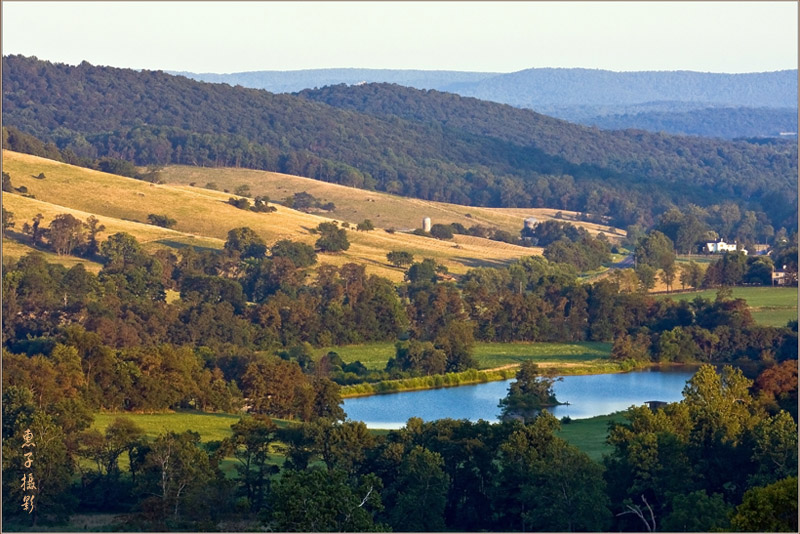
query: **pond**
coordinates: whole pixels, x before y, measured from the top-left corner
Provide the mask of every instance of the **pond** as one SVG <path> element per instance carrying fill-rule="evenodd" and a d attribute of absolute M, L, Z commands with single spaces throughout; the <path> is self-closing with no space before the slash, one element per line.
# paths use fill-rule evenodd
<path fill-rule="evenodd" d="M 370 428 L 401 428 L 410 417 L 418 417 L 426 421 L 447 418 L 475 421 L 481 419 L 492 422 L 498 421 L 500 399 L 506 396 L 511 380 L 431 390 L 408 392 L 345 399 L 343 406 L 349 420 L 364 421 Z M 693 374 L 695 370 L 650 370 L 613 374 L 566 376 L 553 387 L 558 400 L 570 404 L 553 407 L 549 411 L 558 418 L 568 416 L 574 419 L 587 418 L 619 411 L 652 400 L 672 402 L 681 400 L 685 383 Z"/>

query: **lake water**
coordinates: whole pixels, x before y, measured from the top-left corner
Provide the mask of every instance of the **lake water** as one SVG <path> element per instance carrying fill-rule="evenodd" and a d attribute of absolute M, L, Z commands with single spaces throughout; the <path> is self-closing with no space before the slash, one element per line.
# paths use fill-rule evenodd
<path fill-rule="evenodd" d="M 426 421 L 447 418 L 475 421 L 481 419 L 497 423 L 500 410 L 497 403 L 506 396 L 511 380 L 430 390 L 398 393 L 346 399 L 343 406 L 349 420 L 364 421 L 370 428 L 401 428 L 410 417 L 418 417 Z M 617 374 L 566 376 L 553 386 L 558 401 L 570 403 L 548 409 L 557 418 L 568 416 L 574 419 L 585 418 L 607 414 L 652 400 L 672 402 L 681 400 L 685 383 L 693 375 L 694 370 L 648 370 Z"/>

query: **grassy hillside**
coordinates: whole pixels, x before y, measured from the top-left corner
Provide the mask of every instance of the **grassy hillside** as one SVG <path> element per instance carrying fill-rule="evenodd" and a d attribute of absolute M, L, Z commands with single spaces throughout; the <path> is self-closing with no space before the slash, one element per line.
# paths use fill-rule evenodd
<path fill-rule="evenodd" d="M 609 454 L 613 452 L 613 447 L 606 442 L 610 423 L 620 423 L 625 421 L 623 413 L 616 413 L 584 419 L 577 419 L 568 424 L 562 424 L 561 428 L 556 434 L 585 453 L 594 461 L 601 462 L 604 454 Z"/>
<path fill-rule="evenodd" d="M 221 248 L 230 229 L 243 226 L 251 227 L 270 244 L 284 238 L 313 244 L 317 238 L 309 231 L 321 223 L 331 218 L 305 213 L 278 206 L 275 213 L 256 213 L 235 208 L 227 203 L 230 194 L 197 187 L 158 185 L 69 165 L 29 155 L 3 151 L 3 168 L 10 176 L 14 187 L 24 186 L 35 198 L 26 198 L 16 194 L 5 194 L 4 205 L 13 213 L 17 223 L 16 230 L 38 213 L 45 215 L 44 226 L 58 213 L 70 213 L 84 221 L 92 213 L 107 227 L 101 238 L 120 231 L 129 232 L 151 247 L 179 248 L 191 245 L 200 247 Z M 462 273 L 473 266 L 498 266 L 518 258 L 541 253 L 541 249 L 520 247 L 469 236 L 456 236 L 453 241 L 444 241 L 407 234 L 386 232 L 380 218 L 374 217 L 376 230 L 369 232 L 348 231 L 351 248 L 343 254 L 320 254 L 320 262 L 339 265 L 349 262 L 365 264 L 370 272 L 398 281 L 402 279 L 404 271 L 388 264 L 386 254 L 393 250 L 407 250 L 419 259 L 430 257 L 445 265 L 454 273 Z M 172 230 L 144 224 L 150 213 L 168 216 L 178 221 Z M 387 213 L 404 211 L 402 207 L 391 206 L 386 209 Z M 35 178 L 40 172 L 47 176 L 44 180 Z M 21 239 L 21 235 L 12 233 L 8 237 Z M 466 212 L 473 208 L 459 207 Z M 373 204 L 383 202 L 383 196 Z"/>
<path fill-rule="evenodd" d="M 534 217 L 541 221 L 553 219 L 560 210 L 541 208 L 484 208 L 445 203 L 398 196 L 380 192 L 364 190 L 301 177 L 266 171 L 230 168 L 221 169 L 185 166 L 168 166 L 158 176 L 169 184 L 195 184 L 198 188 L 210 183 L 216 184 L 216 189 L 234 191 L 238 186 L 246 185 L 254 195 L 265 195 L 277 201 L 304 191 L 325 202 L 333 202 L 337 208 L 326 215 L 339 220 L 355 223 L 368 219 L 381 228 L 411 229 L 420 228 L 423 217 L 430 217 L 433 223 L 459 223 L 468 228 L 474 225 L 482 225 L 507 231 L 517 236 L 522 228 L 524 219 Z M 586 229 L 593 234 L 604 232 L 611 241 L 619 241 L 624 237 L 625 231 L 608 226 L 576 220 L 578 213 L 561 210 L 563 219 Z"/>

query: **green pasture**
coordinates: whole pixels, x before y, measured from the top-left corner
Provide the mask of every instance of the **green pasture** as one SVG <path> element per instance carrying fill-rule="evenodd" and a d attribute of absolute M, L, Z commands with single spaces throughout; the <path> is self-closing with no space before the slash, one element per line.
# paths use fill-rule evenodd
<path fill-rule="evenodd" d="M 531 359 L 548 366 L 586 366 L 594 364 L 605 363 L 610 354 L 611 344 L 596 342 L 564 343 L 524 343 L 475 343 L 473 355 L 478 363 L 478 369 L 490 369 L 507 365 L 518 364 Z M 321 353 L 335 351 L 347 364 L 357 360 L 371 370 L 383 370 L 389 359 L 395 356 L 395 347 L 393 342 L 379 342 L 366 344 L 332 347 L 325 347 Z"/>
<path fill-rule="evenodd" d="M 476 343 L 473 354 L 478 363 L 478 368 L 492 368 L 512 364 L 519 364 L 528 360 L 534 360 L 538 363 L 557 364 L 584 364 L 597 363 L 597 360 L 605 360 L 610 356 L 611 344 L 598 342 L 554 343 L 542 343 L 538 342 L 528 343 Z"/>
<path fill-rule="evenodd" d="M 785 326 L 787 322 L 798 318 L 798 289 L 794 287 L 737 287 L 732 290 L 734 298 L 740 298 L 746 300 L 755 321 L 759 324 L 770 326 Z M 692 300 L 698 297 L 712 300 L 716 298 L 717 290 L 704 290 L 699 291 L 675 293 L 664 295 L 665 298 L 671 298 L 675 300 Z"/>
<path fill-rule="evenodd" d="M 575 419 L 567 424 L 562 423 L 561 428 L 556 434 L 586 454 L 593 460 L 600 462 L 604 454 L 610 454 L 613 448 L 606 443 L 608 432 L 609 423 L 625 421 L 621 412 L 584 419 Z"/>
<path fill-rule="evenodd" d="M 154 439 L 160 435 L 170 431 L 180 433 L 190 430 L 200 434 L 202 442 L 218 441 L 231 436 L 231 425 L 239 421 L 240 415 L 217 413 L 189 412 L 176 412 L 174 413 L 142 414 L 126 413 L 98 413 L 94 415 L 94 422 L 92 428 L 104 433 L 108 426 L 118 417 L 128 418 L 142 428 L 149 439 Z"/>
<path fill-rule="evenodd" d="M 358 360 L 370 370 L 384 370 L 389 358 L 395 357 L 395 346 L 393 342 L 375 342 L 356 345 L 336 346 L 326 347 L 319 352 L 323 354 L 331 351 L 335 352 L 347 363 L 351 363 Z"/>
<path fill-rule="evenodd" d="M 124 413 L 95 413 L 92 428 L 104 433 L 108 426 L 118 417 L 124 417 L 131 420 L 143 429 L 147 438 L 153 440 L 160 435 L 170 431 L 180 433 L 190 430 L 198 433 L 202 443 L 219 441 L 232 435 L 231 425 L 239 421 L 241 414 L 190 412 L 183 412 L 148 414 Z M 232 457 L 226 457 L 220 463 L 220 467 L 228 479 L 238 477 L 235 467 L 238 461 Z M 282 465 L 284 457 L 276 448 L 270 456 L 271 462 L 277 465 Z M 286 420 L 272 419 L 278 427 L 285 427 L 292 423 Z M 127 469 L 127 455 L 122 455 L 119 460 L 121 468 Z"/>

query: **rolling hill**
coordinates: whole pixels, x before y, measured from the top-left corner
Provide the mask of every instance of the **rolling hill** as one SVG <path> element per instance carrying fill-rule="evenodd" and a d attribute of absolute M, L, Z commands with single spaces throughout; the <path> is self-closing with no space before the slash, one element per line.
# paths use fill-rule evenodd
<path fill-rule="evenodd" d="M 317 238 L 309 230 L 332 218 L 297 211 L 278 205 L 275 213 L 257 213 L 240 210 L 228 204 L 231 194 L 176 183 L 159 185 L 91 170 L 20 153 L 3 151 L 3 167 L 16 187 L 24 186 L 34 198 L 27 198 L 19 194 L 4 193 L 3 208 L 13 212 L 17 230 L 39 212 L 44 216 L 43 226 L 47 226 L 56 214 L 69 213 L 82 220 L 93 214 L 107 227 L 100 239 L 119 231 L 131 233 L 151 251 L 166 248 L 179 249 L 187 246 L 221 249 L 229 229 L 244 226 L 252 227 L 269 245 L 283 238 L 313 244 Z M 527 248 L 470 236 L 456 236 L 451 242 L 399 232 L 387 233 L 380 218 L 375 217 L 376 230 L 368 232 L 348 231 L 351 248 L 342 254 L 320 254 L 320 262 L 337 265 L 354 262 L 366 265 L 369 272 L 397 281 L 402 280 L 405 271 L 389 265 L 385 255 L 392 250 L 406 250 L 419 259 L 429 257 L 443 264 L 456 275 L 476 266 L 499 266 L 518 258 L 541 253 L 541 248 Z M 522 216 L 532 214 L 526 211 L 473 208 L 424 202 L 323 183 L 328 188 L 318 193 L 336 199 L 357 220 L 361 220 L 373 210 L 383 210 L 384 201 L 386 213 L 399 212 L 413 226 L 418 226 L 423 214 L 440 213 L 442 222 L 451 218 L 511 228 L 514 223 L 521 227 Z M 177 181 L 199 176 L 190 173 L 197 170 L 205 178 L 241 184 L 248 179 L 292 191 L 317 182 L 301 178 L 255 171 L 250 178 L 242 177 L 242 170 L 168 168 L 164 173 Z M 10 244 L 7 254 L 20 255 L 30 250 L 21 234 L 11 230 L 5 241 Z M 144 223 L 150 213 L 167 215 L 177 221 L 173 230 Z M 70 265 L 80 260 L 52 255 L 51 259 Z M 534 211 L 534 214 L 547 219 L 547 211 Z M 45 173 L 45 180 L 34 178 L 40 173 Z M 587 225 L 595 230 L 610 228 Z M 472 219 L 458 213 L 473 213 Z"/>
<path fill-rule="evenodd" d="M 221 83 L 288 93 L 340 84 L 389 83 L 420 89 L 432 89 L 535 110 L 541 113 L 581 124 L 608 129 L 633 128 L 656 132 L 724 138 L 773 137 L 783 132 L 797 132 L 797 70 L 759 73 L 733 74 L 681 71 L 663 72 L 616 72 L 593 69 L 549 69 L 537 68 L 510 73 L 368 69 L 326 69 L 291 71 L 256 71 L 225 74 L 173 72 L 200 81 Z"/>
<path fill-rule="evenodd" d="M 3 58 L 4 123 L 19 128 L 72 154 L 72 159 L 110 157 L 132 161 L 140 165 L 181 164 L 212 167 L 242 167 L 268 170 L 425 199 L 489 207 L 552 208 L 612 217 L 618 227 L 638 222 L 649 224 L 669 207 L 733 202 L 746 209 L 764 213 L 774 227 L 796 227 L 797 146 L 764 146 L 632 131 L 609 132 L 583 127 L 517 108 L 444 93 L 377 84 L 335 88 L 299 95 L 277 95 L 257 90 L 198 82 L 170 74 L 105 67 L 58 65 L 16 55 Z"/>
<path fill-rule="evenodd" d="M 526 218 L 533 217 L 541 221 L 552 219 L 559 213 L 561 218 L 594 234 L 604 232 L 612 242 L 621 240 L 625 231 L 610 226 L 580 220 L 578 213 L 544 208 L 486 208 L 445 203 L 411 198 L 374 191 L 368 191 L 296 176 L 255 170 L 230 168 L 218 169 L 184 166 L 169 166 L 158 172 L 158 179 L 170 184 L 204 186 L 212 182 L 216 189 L 234 191 L 237 187 L 247 185 L 253 195 L 262 196 L 278 201 L 298 193 L 307 192 L 323 202 L 334 202 L 335 210 L 323 213 L 327 217 L 356 224 L 366 219 L 383 228 L 409 231 L 420 227 L 423 217 L 430 217 L 433 224 L 440 223 L 444 224 L 459 223 L 468 228 L 474 225 L 481 225 L 518 235 Z"/>

